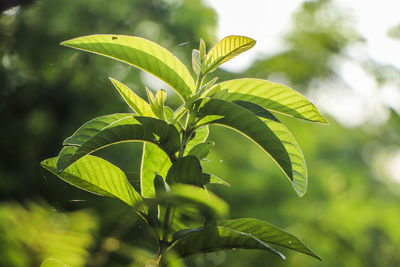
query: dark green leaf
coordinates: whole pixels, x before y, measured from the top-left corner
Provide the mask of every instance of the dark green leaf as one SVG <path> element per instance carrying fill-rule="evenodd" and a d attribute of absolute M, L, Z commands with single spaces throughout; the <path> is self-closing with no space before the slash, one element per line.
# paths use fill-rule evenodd
<path fill-rule="evenodd" d="M 307 170 L 305 160 L 302 152 L 300 148 L 295 139 L 287 128 L 276 118 L 267 110 L 255 104 L 249 102 L 239 101 L 233 102 L 247 109 L 252 112 L 263 120 L 266 124 L 275 134 L 282 142 L 285 148 L 289 154 L 290 159 L 292 163 L 293 173 L 293 181 L 292 181 L 294 188 L 301 197 L 306 191 L 308 179 L 307 174 Z"/>
<path fill-rule="evenodd" d="M 154 186 L 156 197 L 160 197 L 164 194 L 166 194 L 169 190 L 169 189 L 165 182 L 163 177 L 157 174 L 156 173 L 154 180 Z"/>
<path fill-rule="evenodd" d="M 235 231 L 245 233 L 255 237 L 260 241 L 276 245 L 297 251 L 311 256 L 321 260 L 322 259 L 309 248 L 302 243 L 297 237 L 281 229 L 266 222 L 261 221 L 257 219 L 249 218 L 241 218 L 243 219 L 231 220 L 226 220 L 218 223 L 218 225 Z"/>
<path fill-rule="evenodd" d="M 167 154 L 161 149 L 157 146 L 153 144 L 149 143 L 143 143 L 143 152 L 142 156 L 140 176 L 141 192 L 142 196 L 146 198 L 151 198 L 155 196 L 155 193 L 153 185 L 153 181 L 155 172 L 162 176 L 162 177 L 166 177 L 168 171 L 172 164 Z"/>
<path fill-rule="evenodd" d="M 198 144 L 191 149 L 188 153 L 188 155 L 192 155 L 195 156 L 200 160 L 206 157 L 214 146 L 216 144 L 212 141 L 208 141 L 210 142 L 206 142 Z"/>
<path fill-rule="evenodd" d="M 186 232 L 177 234 L 175 237 L 180 237 L 170 248 L 182 257 L 200 253 L 213 252 L 221 250 L 236 249 L 236 248 L 251 249 L 260 249 L 269 251 L 279 256 L 283 259 L 286 259 L 283 255 L 262 241 L 252 235 L 221 226 L 210 226 L 191 230 L 186 230 Z"/>
<path fill-rule="evenodd" d="M 74 143 L 79 147 L 74 151 L 67 150 L 60 152 L 60 159 L 57 165 L 58 172 L 60 172 L 74 162 L 85 155 L 86 155 L 104 147 L 116 143 L 132 141 L 141 141 L 153 143 L 157 145 L 162 149 L 170 156 L 171 156 L 180 149 L 180 139 L 179 134 L 174 126 L 163 121 L 154 118 L 133 115 L 119 120 L 106 127 L 105 128 L 103 123 L 100 127 L 95 127 L 98 125 L 91 123 L 87 124 L 88 130 L 86 130 L 85 125 L 78 130 L 73 136 L 66 140 L 76 140 L 75 135 L 79 132 L 85 132 L 87 135 L 79 135 L 80 144 Z"/>
<path fill-rule="evenodd" d="M 134 115 L 130 113 L 118 113 L 116 114 L 112 114 L 98 117 L 89 121 L 82 126 L 70 137 L 64 140 L 63 145 L 67 145 L 78 146 L 82 145 L 89 138 L 97 133 L 101 130 L 106 128 L 115 123 L 126 118 L 130 118 Z"/>
<path fill-rule="evenodd" d="M 178 183 L 190 184 L 200 186 L 204 185 L 202 178 L 202 168 L 199 159 L 195 156 L 188 155 L 182 158 L 177 159 L 172 165 L 168 171 L 166 178 L 167 185 L 172 185 Z"/>

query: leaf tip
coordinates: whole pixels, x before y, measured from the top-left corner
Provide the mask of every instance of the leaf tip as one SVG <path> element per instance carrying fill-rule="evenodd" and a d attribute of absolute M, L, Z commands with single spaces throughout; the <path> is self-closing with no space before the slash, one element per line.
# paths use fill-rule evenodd
<path fill-rule="evenodd" d="M 321 115 L 322 118 L 321 123 L 327 125 L 329 125 L 330 124 L 328 120 L 324 117 Z"/>
<path fill-rule="evenodd" d="M 41 160 L 40 165 L 44 168 L 46 168 L 49 164 L 49 159 L 47 159 L 42 161 Z"/>
<path fill-rule="evenodd" d="M 68 40 L 67 40 L 60 42 L 59 46 L 60 45 L 63 46 L 70 47 L 70 43 L 72 39 Z"/>

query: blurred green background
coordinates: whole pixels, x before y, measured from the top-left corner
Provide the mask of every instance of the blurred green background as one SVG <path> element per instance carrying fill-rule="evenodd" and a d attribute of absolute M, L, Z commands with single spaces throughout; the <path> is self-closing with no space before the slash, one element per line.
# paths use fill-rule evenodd
<path fill-rule="evenodd" d="M 144 84 L 155 90 L 162 86 L 136 69 L 108 59 L 75 51 L 58 45 L 62 41 L 79 36 L 97 33 L 111 33 L 141 36 L 164 45 L 189 65 L 192 49 L 197 47 L 199 39 L 203 38 L 210 48 L 217 40 L 217 13 L 202 1 L 146 0 L 85 1 L 79 0 L 38 0 L 0 15 L 0 266 L 38 266 L 46 259 L 56 259 L 70 266 L 145 266 L 154 253 L 155 241 L 145 237 L 149 230 L 132 211 L 122 203 L 90 194 L 70 186 L 39 167 L 40 160 L 57 155 L 63 140 L 89 119 L 106 114 L 129 111 L 107 78 L 113 77 L 122 81 L 144 97 Z M 384 105 L 387 118 L 378 124 L 373 115 L 364 123 L 348 128 L 326 113 L 331 125 L 327 126 L 280 117 L 292 131 L 304 152 L 309 170 L 309 186 L 306 196 L 299 199 L 278 167 L 255 145 L 237 133 L 225 128 L 213 127 L 209 139 L 216 141 L 216 147 L 203 167 L 231 183 L 231 188 L 211 187 L 231 205 L 231 218 L 253 217 L 268 221 L 298 236 L 323 258 L 322 262 L 307 256 L 286 251 L 286 262 L 263 251 L 237 250 L 194 256 L 186 260 L 186 266 L 400 266 L 400 186 L 390 175 L 399 167 L 389 163 L 400 156 L 400 118 L 396 109 Z M 309 96 L 341 94 L 341 77 L 335 62 L 339 59 L 356 60 L 348 56 L 347 48 L 364 42 L 364 37 L 352 27 L 350 15 L 332 6 L 332 0 L 304 1 L 292 16 L 291 29 L 283 34 L 285 49 L 278 53 L 262 56 L 242 73 L 232 73 L 222 70 L 215 71 L 221 80 L 239 77 L 256 77 L 285 83 Z M 139 144 L 123 144 L 101 151 L 101 155 L 122 168 L 134 185 L 137 181 L 141 149 Z M 394 84 L 399 91 L 399 72 L 395 67 L 377 62 L 366 56 L 356 59 L 358 63 L 378 85 Z M 395 25 L 387 33 L 395 39 L 400 35 L 400 27 Z M 175 95 L 169 95 L 168 104 L 174 108 L 179 104 Z M 336 102 L 335 109 L 340 111 L 342 103 Z M 332 92 L 332 83 L 338 88 Z"/>

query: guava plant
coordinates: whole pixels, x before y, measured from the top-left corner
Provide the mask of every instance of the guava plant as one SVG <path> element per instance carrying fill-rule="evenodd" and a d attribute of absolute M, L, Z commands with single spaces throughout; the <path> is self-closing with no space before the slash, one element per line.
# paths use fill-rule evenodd
<path fill-rule="evenodd" d="M 131 207 L 152 228 L 159 245 L 155 260 L 158 267 L 168 265 L 169 254 L 180 258 L 194 254 L 237 248 L 265 250 L 285 258 L 275 247 L 288 248 L 320 259 L 317 255 L 296 237 L 266 222 L 251 218 L 228 220 L 228 204 L 205 188 L 208 183 L 227 185 L 226 181 L 203 171 L 202 163 L 215 143 L 207 141 L 210 124 L 225 126 L 239 132 L 253 141 L 271 157 L 283 171 L 300 197 L 305 193 L 307 184 L 307 172 L 303 154 L 292 134 L 271 112 L 275 112 L 308 121 L 327 123 L 316 107 L 301 94 L 286 86 L 261 79 L 245 78 L 218 82 L 218 78 L 209 78 L 210 74 L 224 63 L 255 45 L 255 40 L 242 36 L 229 36 L 221 40 L 207 53 L 205 43 L 201 39 L 199 49 L 192 52 L 192 62 L 193 76 L 181 61 L 170 52 L 156 43 L 139 37 L 116 35 L 91 35 L 64 41 L 62 45 L 108 57 L 132 65 L 157 77 L 174 89 L 183 103 L 175 111 L 164 104 L 167 96 L 167 92 L 161 89 L 154 93 L 146 88 L 147 100 L 140 97 L 124 84 L 110 77 L 110 79 L 133 113 L 119 113 L 98 117 L 87 122 L 63 142 L 63 147 L 58 156 L 44 160 L 42 166 L 70 184 L 96 194 L 121 200 Z M 126 174 L 119 167 L 91 153 L 119 142 L 143 142 L 143 153 L 141 161 L 140 189 L 135 190 L 128 181 Z"/>

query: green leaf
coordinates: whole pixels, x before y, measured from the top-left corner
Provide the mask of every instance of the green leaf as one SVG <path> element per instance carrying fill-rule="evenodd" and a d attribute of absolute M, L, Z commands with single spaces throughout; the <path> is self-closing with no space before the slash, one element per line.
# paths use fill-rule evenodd
<path fill-rule="evenodd" d="M 216 176 L 211 174 L 203 173 L 202 176 L 203 181 L 204 185 L 211 184 L 219 184 L 224 185 L 228 187 L 230 187 L 230 184 Z"/>
<path fill-rule="evenodd" d="M 196 129 L 191 138 L 186 145 L 185 152 L 184 156 L 185 155 L 188 155 L 187 154 L 192 148 L 198 144 L 202 143 L 207 139 L 209 132 L 208 126 L 206 125 L 204 126 L 202 126 Z"/>
<path fill-rule="evenodd" d="M 134 115 L 130 113 L 118 113 L 116 114 L 112 114 L 98 117 L 89 121 L 83 125 L 70 137 L 64 140 L 63 145 L 67 145 L 78 146 L 82 145 L 89 138 L 97 133 L 101 130 L 106 128 L 115 123 L 126 118 L 130 118 Z"/>
<path fill-rule="evenodd" d="M 204 158 L 209 154 L 210 150 L 214 147 L 215 143 L 212 141 L 207 142 L 201 143 L 193 147 L 188 153 L 188 155 L 192 155 L 197 157 L 200 160 Z"/>
<path fill-rule="evenodd" d="M 42 262 L 40 266 L 41 267 L 68 267 L 68 265 L 66 265 L 66 264 L 62 262 L 57 259 L 52 258 L 48 258 Z"/>
<path fill-rule="evenodd" d="M 221 250 L 236 249 L 236 248 L 251 249 L 260 249 L 272 252 L 285 260 L 285 257 L 280 253 L 261 240 L 250 234 L 234 230 L 226 227 L 214 225 L 202 228 L 187 230 L 183 233 L 176 234 L 174 239 L 179 238 L 169 249 L 177 253 L 182 257 L 200 253 L 213 252 Z"/>
<path fill-rule="evenodd" d="M 166 106 L 164 106 L 164 116 L 165 120 L 168 120 L 166 121 L 171 122 L 173 118 L 174 112 L 170 107 Z"/>
<path fill-rule="evenodd" d="M 184 157 L 177 159 L 172 165 L 168 171 L 166 178 L 166 181 L 170 186 L 177 183 L 191 184 L 193 185 L 202 186 L 204 185 L 202 177 L 202 168 L 199 159 L 195 156 L 188 155 Z"/>
<path fill-rule="evenodd" d="M 242 36 L 229 36 L 224 38 L 215 45 L 209 52 L 206 57 L 204 66 L 202 70 L 203 74 L 206 74 L 215 70 L 219 66 L 245 51 L 249 50 L 251 48 L 255 45 L 256 41 L 250 38 Z"/>
<path fill-rule="evenodd" d="M 132 115 L 130 116 L 119 120 L 105 127 L 104 124 L 97 128 L 97 124 L 89 123 L 86 124 L 82 127 L 71 137 L 66 140 L 73 140 L 77 139 L 75 135 L 78 133 L 80 143 L 74 142 L 77 147 L 75 151 L 68 149 L 63 149 L 59 156 L 60 160 L 57 164 L 57 169 L 60 172 L 66 168 L 75 161 L 84 156 L 97 150 L 115 143 L 134 141 L 141 141 L 153 143 L 157 145 L 166 152 L 169 156 L 173 156 L 180 148 L 180 137 L 176 127 L 162 120 L 149 117 Z M 80 134 L 83 131 L 85 135 Z"/>
<path fill-rule="evenodd" d="M 72 164 L 62 172 L 58 172 L 56 167 L 58 159 L 57 157 L 47 159 L 41 162 L 41 166 L 48 170 L 70 184 L 87 191 L 100 195 L 118 199 L 133 207 L 142 202 L 142 198 L 129 183 L 125 174 L 125 173 L 116 166 L 101 158 L 94 156 L 88 155 L 81 158 Z M 141 211 L 146 212 L 142 205 Z"/>
<path fill-rule="evenodd" d="M 183 100 L 189 99 L 195 89 L 195 83 L 190 73 L 183 63 L 165 48 L 151 41 L 139 37 L 131 36 L 105 34 L 107 35 L 92 35 L 80 37 L 62 42 L 61 45 L 101 55 L 115 59 L 139 68 L 159 78 L 173 88 Z"/>
<path fill-rule="evenodd" d="M 192 54 L 192 67 L 197 76 L 198 75 L 199 75 L 201 71 L 201 63 L 200 54 L 199 50 L 193 49 Z"/>
<path fill-rule="evenodd" d="M 205 125 L 208 124 L 212 123 L 222 118 L 223 118 L 223 116 L 217 115 L 209 115 L 204 117 L 203 117 L 200 119 L 195 123 L 196 127 L 200 127 Z"/>
<path fill-rule="evenodd" d="M 214 78 L 208 82 L 203 86 L 202 87 L 199 93 L 198 94 L 198 95 L 203 96 L 207 95 L 210 91 L 209 91 L 214 85 L 219 78 L 217 77 Z M 215 90 L 218 90 L 218 88 L 215 88 Z M 204 96 L 203 98 L 205 98 Z"/>
<path fill-rule="evenodd" d="M 154 102 L 152 106 L 151 107 L 154 113 L 159 118 L 163 120 L 165 119 L 164 112 L 164 104 L 167 96 L 167 92 L 165 90 L 161 89 L 159 90 L 158 90 L 155 96 Z"/>
<path fill-rule="evenodd" d="M 155 193 L 153 185 L 153 181 L 155 173 L 157 173 L 163 177 L 166 177 L 168 170 L 172 164 L 167 154 L 161 149 L 157 146 L 153 144 L 149 143 L 144 143 L 143 147 L 143 151 L 141 165 L 140 175 L 141 193 L 143 197 L 147 198 L 151 198 L 155 196 Z"/>
<path fill-rule="evenodd" d="M 292 183 L 295 188 L 298 195 L 300 196 L 304 194 L 305 190 L 303 186 L 296 188 L 300 184 L 305 184 L 301 182 L 293 180 L 298 177 L 295 173 L 297 165 L 297 162 L 292 162 L 289 153 L 279 138 L 268 126 L 264 121 L 259 118 L 252 112 L 238 105 L 223 100 L 215 99 L 202 99 L 195 103 L 199 118 L 211 115 L 218 115 L 224 117 L 213 122 L 214 123 L 231 128 L 241 133 L 253 141 L 271 156 L 281 168 Z"/>
<path fill-rule="evenodd" d="M 233 230 L 251 235 L 263 242 L 264 242 L 280 246 L 306 254 L 318 259 L 320 260 L 322 259 L 309 248 L 300 240 L 295 236 L 281 229 L 266 222 L 261 221 L 257 219 L 249 218 L 241 218 L 243 219 L 231 220 L 226 220 L 218 223 L 218 225 Z"/>
<path fill-rule="evenodd" d="M 210 174 L 210 176 L 209 183 L 214 184 L 221 184 L 225 186 L 230 187 L 230 184 L 224 180 L 214 175 Z"/>
<path fill-rule="evenodd" d="M 167 95 L 166 91 L 161 89 L 157 91 L 156 95 L 154 95 L 152 91 L 146 87 L 146 91 L 149 103 L 150 103 L 150 107 L 153 113 L 156 117 L 160 119 L 165 120 L 164 107 L 164 105 Z"/>
<path fill-rule="evenodd" d="M 125 101 L 136 114 L 142 116 L 156 117 L 152 110 L 150 106 L 147 102 L 132 91 L 132 90 L 122 83 L 112 78 L 109 78 L 115 87 L 121 95 Z"/>
<path fill-rule="evenodd" d="M 261 79 L 244 78 L 242 79 L 238 79 L 221 82 L 215 86 L 220 86 L 220 90 L 228 89 L 228 97 L 224 100 L 231 102 L 237 100 L 252 102 L 268 110 L 281 113 L 285 115 L 291 116 L 302 119 L 315 122 L 327 123 L 327 121 L 319 112 L 315 106 L 302 95 L 296 91 L 286 86 Z"/>
<path fill-rule="evenodd" d="M 203 39 L 200 39 L 199 51 L 200 55 L 200 61 L 202 64 L 205 60 L 206 54 L 206 45 Z"/>
<path fill-rule="evenodd" d="M 308 176 L 307 178 L 307 170 L 305 160 L 302 152 L 297 142 L 285 125 L 283 124 L 268 111 L 265 109 L 255 104 L 249 102 L 241 101 L 235 101 L 234 103 L 239 105 L 243 107 L 252 112 L 263 120 L 266 124 L 275 134 L 282 142 L 289 155 L 292 165 L 293 180 L 292 181 L 293 186 L 299 196 L 303 196 L 306 192 Z"/>
<path fill-rule="evenodd" d="M 155 98 L 154 94 L 149 88 L 145 87 L 146 92 L 150 106 L 154 105 L 155 102 Z"/>
<path fill-rule="evenodd" d="M 155 193 L 156 197 L 161 197 L 161 196 L 169 191 L 169 189 L 165 182 L 163 177 L 157 174 L 156 173 L 154 180 L 154 185 Z"/>
<path fill-rule="evenodd" d="M 162 197 L 158 199 L 161 203 L 171 203 L 175 206 L 180 207 L 184 205 L 192 205 L 196 206 L 198 211 L 202 212 L 204 216 L 211 217 L 226 217 L 229 212 L 229 207 L 227 203 L 215 195 L 211 192 L 204 189 L 200 187 L 187 184 L 175 184 L 170 187 L 170 191 Z"/>

